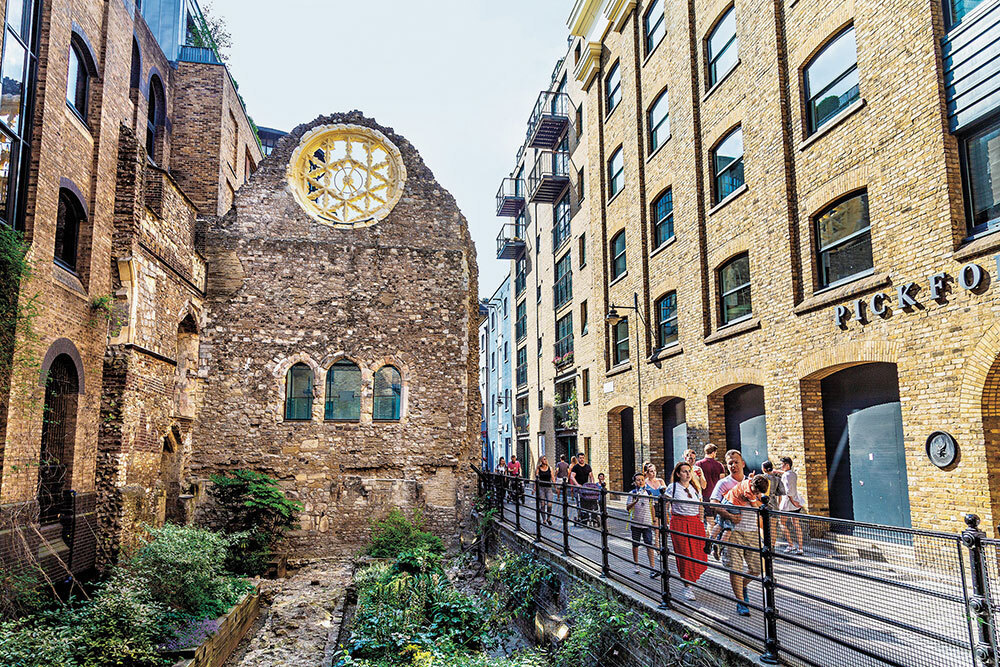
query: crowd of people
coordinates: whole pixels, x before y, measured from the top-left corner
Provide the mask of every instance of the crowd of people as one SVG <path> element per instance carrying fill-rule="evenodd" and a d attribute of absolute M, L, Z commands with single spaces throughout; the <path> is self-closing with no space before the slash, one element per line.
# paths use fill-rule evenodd
<path fill-rule="evenodd" d="M 725 451 L 724 464 L 716 459 L 720 450 L 713 444 L 706 444 L 702 459 L 690 448 L 671 471 L 669 482 L 657 476 L 656 465 L 648 461 L 634 476 L 626 504 L 635 572 L 640 575 L 639 552 L 645 547 L 650 578 L 661 576 L 656 564 L 661 525 L 669 533 L 685 599 L 696 601 L 694 585 L 706 570 L 709 555 L 721 561 L 730 573 L 730 582 L 739 615 L 750 616 L 748 579 L 761 576 L 761 564 L 759 552 L 761 536 L 758 513 L 739 509 L 760 507 L 765 496 L 769 499 L 769 507 L 785 512 L 775 522 L 777 537 L 784 540 L 784 553 L 803 556 L 803 531 L 798 518 L 788 515 L 805 512 L 804 501 L 798 491 L 798 479 L 790 457 L 780 457 L 777 468 L 770 460 L 763 461 L 760 471 L 748 470 L 740 451 Z M 573 501 L 579 511 L 574 523 L 599 525 L 601 489 L 607 489 L 604 472 L 596 477 L 583 452 L 569 458 L 562 454 L 554 467 L 541 455 L 535 470 L 539 512 L 543 523 L 551 527 L 553 504 L 558 493 Z M 522 466 L 515 455 L 508 463 L 500 457 L 496 472 L 512 478 L 501 492 L 508 494 L 513 502 L 520 502 L 523 497 Z"/>

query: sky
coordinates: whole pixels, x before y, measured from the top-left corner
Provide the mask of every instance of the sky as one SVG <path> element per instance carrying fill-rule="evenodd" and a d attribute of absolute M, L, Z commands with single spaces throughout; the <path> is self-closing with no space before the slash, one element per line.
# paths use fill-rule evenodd
<path fill-rule="evenodd" d="M 554 64 L 566 54 L 567 22 L 572 0 L 281 0 L 201 0 L 202 8 L 224 19 L 233 38 L 228 64 L 255 123 L 287 131 L 322 114 L 357 109 L 406 137 L 416 147 L 440 184 L 454 195 L 469 224 L 478 255 L 480 297 L 490 297 L 508 272 L 509 262 L 496 260 L 496 237 L 504 220 L 495 216 L 495 196 L 502 178 L 508 175 L 525 136 L 527 119 L 539 91 L 547 87 Z"/>

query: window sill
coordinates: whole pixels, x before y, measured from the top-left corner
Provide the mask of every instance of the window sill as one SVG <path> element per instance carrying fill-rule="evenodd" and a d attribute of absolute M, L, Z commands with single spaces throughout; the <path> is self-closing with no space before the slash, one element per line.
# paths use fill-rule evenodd
<path fill-rule="evenodd" d="M 738 58 L 731 69 L 727 72 L 713 85 L 705 93 L 702 98 L 702 102 L 706 101 L 732 74 L 740 64 L 741 60 Z"/>
<path fill-rule="evenodd" d="M 650 258 L 654 257 L 665 250 L 667 248 L 675 243 L 677 238 L 675 234 L 666 241 L 653 250 L 650 254 Z"/>
<path fill-rule="evenodd" d="M 622 101 L 620 98 L 614 107 L 613 107 L 606 113 L 604 121 L 607 122 L 613 113 L 621 106 Z"/>
<path fill-rule="evenodd" d="M 866 102 L 864 98 L 860 98 L 830 119 L 819 129 L 799 144 L 798 151 L 802 151 L 824 136 L 851 116 L 859 111 L 866 106 Z"/>
<path fill-rule="evenodd" d="M 92 135 L 92 131 L 84 115 L 78 110 L 67 100 L 66 103 L 66 107 L 74 118 L 81 124 L 88 134 Z"/>
<path fill-rule="evenodd" d="M 628 274 L 627 270 L 616 278 L 609 282 L 608 286 L 609 288 L 615 285 L 623 280 Z"/>
<path fill-rule="evenodd" d="M 286 423 L 306 423 L 314 421 L 310 418 L 306 419 L 296 419 L 284 418 L 282 421 Z"/>
<path fill-rule="evenodd" d="M 57 283 L 69 290 L 76 296 L 86 299 L 88 295 L 80 279 L 78 274 L 68 269 L 58 262 L 58 260 L 53 260 L 54 271 L 53 276 Z"/>
<path fill-rule="evenodd" d="M 632 366 L 630 361 L 628 361 L 614 366 L 606 372 L 606 377 L 609 378 L 632 370 Z"/>
<path fill-rule="evenodd" d="M 373 419 L 373 423 L 379 423 L 383 424 L 392 423 L 400 423 L 402 419 Z"/>
<path fill-rule="evenodd" d="M 613 202 L 621 196 L 624 191 L 624 187 L 619 191 L 610 197 L 607 202 L 606 206 L 610 206 L 612 202 Z"/>
<path fill-rule="evenodd" d="M 683 350 L 678 341 L 654 351 L 652 355 L 648 358 L 647 363 L 653 363 L 677 356 L 683 353 Z"/>
<path fill-rule="evenodd" d="M 859 294 L 882 287 L 890 283 L 889 274 L 878 274 L 866 273 L 848 282 L 817 292 L 812 296 L 804 300 L 793 308 L 793 312 L 798 315 L 803 314 Z"/>
<path fill-rule="evenodd" d="M 673 134 L 668 134 L 667 136 L 656 149 L 649 154 L 646 159 L 646 163 L 648 163 L 656 156 L 661 152 L 670 140 Z"/>
<path fill-rule="evenodd" d="M 328 419 L 324 418 L 323 423 L 360 423 L 361 419 Z"/>
<path fill-rule="evenodd" d="M 641 65 L 643 68 L 649 62 L 652 57 L 657 51 L 659 47 L 665 40 L 666 33 L 653 47 L 646 55 Z M 666 21 L 666 17 L 664 17 L 663 21 Z"/>
<path fill-rule="evenodd" d="M 1000 248 L 1000 225 L 995 228 L 982 233 L 975 237 L 970 237 L 965 239 L 962 244 L 952 255 L 952 259 L 958 262 L 962 262 L 990 252 Z"/>
<path fill-rule="evenodd" d="M 748 190 L 748 185 L 745 183 L 731 193 L 725 198 L 715 205 L 708 211 L 708 215 L 711 216 Z"/>
<path fill-rule="evenodd" d="M 708 345 L 760 328 L 761 323 L 759 318 L 751 317 L 748 319 L 744 319 L 731 323 L 719 328 L 717 331 L 704 339 L 704 343 Z"/>

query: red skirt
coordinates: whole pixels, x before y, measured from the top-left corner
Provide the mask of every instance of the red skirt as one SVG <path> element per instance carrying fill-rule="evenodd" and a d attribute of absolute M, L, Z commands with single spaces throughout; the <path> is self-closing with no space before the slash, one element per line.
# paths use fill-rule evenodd
<path fill-rule="evenodd" d="M 704 552 L 704 547 L 706 535 L 703 523 L 699 516 L 684 516 L 674 513 L 671 518 L 671 529 L 678 532 L 672 534 L 672 541 L 675 553 L 688 558 L 677 557 L 675 559 L 680 577 L 687 581 L 696 582 L 707 568 L 707 556 Z"/>

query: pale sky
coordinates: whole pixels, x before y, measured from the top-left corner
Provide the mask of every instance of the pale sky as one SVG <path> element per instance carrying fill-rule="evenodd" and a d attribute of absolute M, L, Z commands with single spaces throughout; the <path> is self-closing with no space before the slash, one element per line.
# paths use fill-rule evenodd
<path fill-rule="evenodd" d="M 247 106 L 257 124 L 287 131 L 322 114 L 358 109 L 406 137 L 417 149 L 441 185 L 452 193 L 469 222 L 478 253 L 480 296 L 491 296 L 507 272 L 508 262 L 495 259 L 497 234 L 504 219 L 495 216 L 495 196 L 502 178 L 511 171 L 517 150 L 524 140 L 527 120 L 538 92 L 547 86 L 556 61 L 565 55 L 570 0 L 281 0 L 201 0 L 214 14 L 224 17 L 234 40 L 228 62 Z"/>

